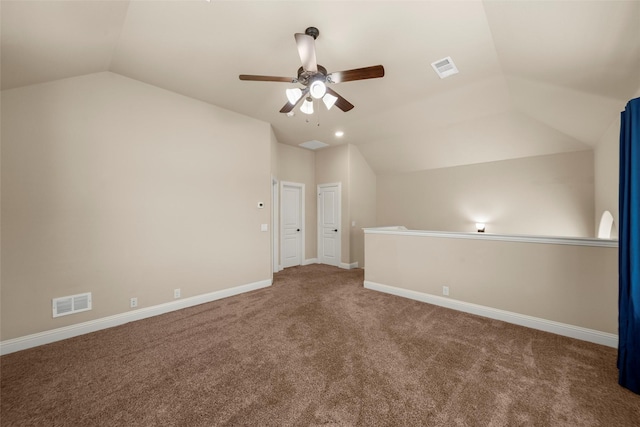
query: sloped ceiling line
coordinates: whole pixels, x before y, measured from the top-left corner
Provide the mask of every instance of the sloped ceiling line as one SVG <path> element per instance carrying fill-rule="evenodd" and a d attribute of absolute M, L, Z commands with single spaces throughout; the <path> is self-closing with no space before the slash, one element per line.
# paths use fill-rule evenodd
<path fill-rule="evenodd" d="M 122 17 L 122 19 L 120 23 L 120 27 L 118 31 L 118 35 L 113 44 L 113 49 L 112 47 L 108 68 L 104 71 L 109 71 L 114 72 L 114 60 L 116 56 L 119 47 L 122 41 L 122 36 L 124 29 L 127 24 L 128 17 L 131 0 L 122 0 L 123 3 L 126 3 L 126 8 L 125 12 Z"/>
<path fill-rule="evenodd" d="M 350 143 L 363 147 L 364 155 L 377 172 L 384 169 L 408 170 L 418 167 L 438 167 L 470 161 L 503 159 L 506 152 L 513 156 L 574 149 L 576 141 L 593 147 L 627 100 L 640 90 L 640 1 L 578 1 L 574 2 L 506 1 L 427 1 L 398 3 L 393 1 L 333 2 L 331 7 L 320 1 L 291 2 L 267 1 L 217 2 L 189 1 L 2 1 L 0 56 L 3 90 L 102 71 L 109 71 L 210 103 L 270 123 L 280 143 L 295 145 L 308 140 L 319 140 L 334 145 Z M 277 112 L 285 102 L 285 83 L 239 82 L 239 73 L 278 75 L 294 74 L 300 65 L 292 35 L 311 25 L 319 27 L 318 60 L 332 71 L 379 64 L 385 65 L 386 75 L 381 79 L 340 84 L 336 90 L 357 107 L 347 113 L 334 109 L 321 113 L 321 126 L 309 126 L 300 112 L 291 118 Z M 443 80 L 434 73 L 429 63 L 447 56 L 452 56 L 461 73 Z M 533 134 L 522 138 L 518 150 L 498 138 L 512 138 L 518 129 Z M 392 159 L 386 156 L 400 140 L 406 154 Z M 415 158 L 432 154 L 432 161 L 417 163 Z M 337 129 L 346 131 L 342 139 L 333 136 Z M 476 145 L 459 139 L 474 138 Z"/>

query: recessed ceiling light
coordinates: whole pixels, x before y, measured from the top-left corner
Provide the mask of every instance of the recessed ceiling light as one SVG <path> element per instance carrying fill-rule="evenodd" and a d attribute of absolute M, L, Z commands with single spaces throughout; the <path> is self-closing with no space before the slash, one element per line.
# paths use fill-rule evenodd
<path fill-rule="evenodd" d="M 336 137 L 342 137 L 344 134 L 344 132 L 342 131 L 336 131 L 335 134 Z"/>

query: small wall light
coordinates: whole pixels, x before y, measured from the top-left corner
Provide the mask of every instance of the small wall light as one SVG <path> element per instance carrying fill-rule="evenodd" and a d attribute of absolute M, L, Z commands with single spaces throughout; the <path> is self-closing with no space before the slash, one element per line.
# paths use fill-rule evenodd
<path fill-rule="evenodd" d="M 474 224 L 476 225 L 477 232 L 482 233 L 486 232 L 485 231 L 485 224 L 483 223 L 478 223 Z"/>

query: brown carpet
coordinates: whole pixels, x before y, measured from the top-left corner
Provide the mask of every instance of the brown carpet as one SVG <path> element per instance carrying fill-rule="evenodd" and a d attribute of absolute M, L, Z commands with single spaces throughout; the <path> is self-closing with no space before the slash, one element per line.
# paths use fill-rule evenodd
<path fill-rule="evenodd" d="M 294 267 L 277 274 L 272 287 L 1 357 L 1 426 L 41 426 L 304 426 L 308 425 L 363 426 L 638 426 L 640 421 L 640 397 L 617 385 L 616 350 L 363 289 L 363 270 L 346 271 L 327 266 Z"/>

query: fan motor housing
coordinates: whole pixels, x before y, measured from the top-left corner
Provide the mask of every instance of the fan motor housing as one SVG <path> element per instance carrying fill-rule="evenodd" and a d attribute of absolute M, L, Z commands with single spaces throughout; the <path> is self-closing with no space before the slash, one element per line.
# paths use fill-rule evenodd
<path fill-rule="evenodd" d="M 297 73 L 298 75 L 297 79 L 300 84 L 307 86 L 314 81 L 319 80 L 326 82 L 327 80 L 327 72 L 326 68 L 317 63 L 318 72 L 310 71 L 305 71 L 302 66 L 299 68 Z"/>

